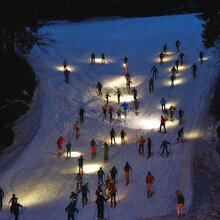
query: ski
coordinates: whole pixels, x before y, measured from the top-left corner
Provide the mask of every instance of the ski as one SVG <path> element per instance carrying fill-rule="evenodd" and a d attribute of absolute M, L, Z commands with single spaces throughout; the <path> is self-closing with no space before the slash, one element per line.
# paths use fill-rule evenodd
<path fill-rule="evenodd" d="M 59 157 L 63 155 L 64 153 L 63 151 L 61 154 L 59 153 L 58 152 L 57 157 Z"/>

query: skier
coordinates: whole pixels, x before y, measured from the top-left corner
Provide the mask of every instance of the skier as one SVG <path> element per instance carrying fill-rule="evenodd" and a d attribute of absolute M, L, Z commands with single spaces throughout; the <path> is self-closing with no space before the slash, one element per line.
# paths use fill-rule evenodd
<path fill-rule="evenodd" d="M 125 138 L 126 134 L 124 130 L 122 128 L 121 134 L 120 132 L 121 138 L 121 144 L 124 145 L 125 143 Z"/>
<path fill-rule="evenodd" d="M 109 108 L 106 103 L 102 108 L 103 112 L 103 122 L 107 117 L 107 111 Z"/>
<path fill-rule="evenodd" d="M 171 69 L 171 74 L 175 75 L 177 72 L 177 70 L 174 65 Z"/>
<path fill-rule="evenodd" d="M 123 96 L 123 95 L 119 89 L 118 89 L 116 93 L 115 92 L 115 96 L 117 93 L 118 103 L 119 105 L 120 103 L 120 97 Z"/>
<path fill-rule="evenodd" d="M 125 174 L 126 184 L 127 186 L 130 182 L 129 175 L 129 173 L 132 169 L 128 163 L 127 161 L 126 164 L 124 168 Z"/>
<path fill-rule="evenodd" d="M 12 212 L 15 216 L 15 220 L 18 220 L 19 212 L 19 208 L 20 208 L 24 207 L 16 201 L 19 199 L 15 198 L 14 204 L 12 206 Z"/>
<path fill-rule="evenodd" d="M 181 44 L 179 40 L 177 40 L 175 44 L 177 49 L 177 52 L 179 52 L 179 48 L 180 44 Z"/>
<path fill-rule="evenodd" d="M 152 154 L 151 149 L 151 147 L 152 141 L 150 137 L 148 137 L 147 143 L 148 153 L 148 157 L 146 158 L 150 158 Z"/>
<path fill-rule="evenodd" d="M 117 112 L 118 119 L 117 120 L 119 123 L 121 120 L 121 113 L 122 115 L 121 107 L 120 107 Z"/>
<path fill-rule="evenodd" d="M 116 145 L 115 138 L 116 133 L 115 132 L 113 128 L 112 128 L 110 132 L 111 145 L 113 145 L 113 139 L 114 141 L 114 145 Z"/>
<path fill-rule="evenodd" d="M 73 203 L 75 207 L 76 206 L 77 200 L 77 199 L 79 192 L 75 193 L 76 192 L 72 191 L 70 197 L 70 198 Z"/>
<path fill-rule="evenodd" d="M 139 150 L 139 155 L 143 155 L 144 157 L 144 144 L 146 141 L 143 137 L 142 135 L 141 138 L 139 140 L 138 139 L 136 143 L 139 143 L 139 149 L 138 152 Z"/>
<path fill-rule="evenodd" d="M 110 170 L 111 178 L 114 184 L 116 184 L 116 175 L 118 174 L 117 170 L 115 166 L 112 166 L 114 167 Z"/>
<path fill-rule="evenodd" d="M 160 60 L 160 64 L 164 63 L 163 62 L 163 60 L 165 56 L 163 52 L 162 51 L 159 55 Z"/>
<path fill-rule="evenodd" d="M 198 72 L 198 69 L 195 63 L 191 66 L 191 68 L 193 72 L 193 79 L 197 78 L 196 77 L 196 73 Z"/>
<path fill-rule="evenodd" d="M 153 77 L 148 81 L 149 85 L 149 92 L 150 94 L 153 90 L 154 88 L 154 81 Z"/>
<path fill-rule="evenodd" d="M 106 100 L 106 104 L 108 105 L 109 99 L 109 97 L 111 97 L 108 92 L 107 92 L 105 96 Z"/>
<path fill-rule="evenodd" d="M 69 76 L 70 72 L 67 68 L 64 70 L 64 74 L 66 83 L 69 83 Z"/>
<path fill-rule="evenodd" d="M 134 99 L 135 112 L 135 113 L 137 117 L 139 110 L 139 106 L 140 104 L 137 98 L 135 101 Z"/>
<path fill-rule="evenodd" d="M 78 190 L 82 188 L 82 176 L 80 172 L 76 175 L 77 188 L 77 192 L 80 191 Z"/>
<path fill-rule="evenodd" d="M 110 190 L 109 190 L 112 183 L 112 181 L 109 176 L 107 176 L 105 182 L 104 180 L 104 184 L 106 187 L 106 194 L 108 200 L 110 197 Z"/>
<path fill-rule="evenodd" d="M 106 142 L 105 141 L 102 147 L 102 148 L 104 151 L 104 163 L 108 161 L 108 152 L 109 148 Z"/>
<path fill-rule="evenodd" d="M 161 103 L 162 111 L 165 109 L 165 104 L 167 103 L 165 99 L 163 98 L 165 97 L 162 97 L 160 103 Z"/>
<path fill-rule="evenodd" d="M 62 64 L 64 68 L 64 72 L 65 71 L 68 64 L 66 60 L 64 60 Z"/>
<path fill-rule="evenodd" d="M 58 155 L 61 155 L 63 153 L 62 150 L 62 146 L 65 141 L 62 137 L 61 135 L 60 137 L 57 141 L 58 149 Z"/>
<path fill-rule="evenodd" d="M 98 196 L 100 192 L 104 193 L 103 192 L 101 188 L 102 186 L 103 185 L 98 185 L 98 187 L 95 193 L 97 196 Z"/>
<path fill-rule="evenodd" d="M 98 212 L 97 213 L 98 220 L 103 220 L 104 218 L 104 202 L 107 202 L 107 199 L 103 196 L 103 192 L 99 192 L 99 193 L 95 202 L 96 203 Z"/>
<path fill-rule="evenodd" d="M 178 69 L 180 62 L 178 58 L 175 62 L 176 69 L 177 71 L 175 72 L 178 72 Z"/>
<path fill-rule="evenodd" d="M 73 202 L 74 201 L 70 201 L 70 203 L 66 208 L 65 210 L 68 214 L 68 220 L 72 220 L 70 219 L 74 220 L 75 218 L 74 217 L 74 213 L 77 212 L 78 214 L 79 211 L 75 206 Z"/>
<path fill-rule="evenodd" d="M 79 159 L 78 160 L 79 172 L 82 176 L 83 174 L 83 163 L 84 159 L 82 155 L 81 155 Z"/>
<path fill-rule="evenodd" d="M 112 202 L 113 204 L 113 199 L 114 201 L 114 207 L 116 207 L 116 196 L 117 190 L 114 184 L 112 183 L 109 189 L 110 193 L 111 201 L 111 208 L 113 206 Z"/>
<path fill-rule="evenodd" d="M 112 118 L 114 111 L 114 110 L 111 105 L 110 108 L 108 110 L 110 120 L 110 124 L 112 122 L 113 118 Z"/>
<path fill-rule="evenodd" d="M 138 99 L 137 98 L 137 89 L 136 91 L 135 86 L 132 91 L 132 93 L 134 96 L 134 100 Z"/>
<path fill-rule="evenodd" d="M 95 54 L 93 53 L 89 56 L 91 56 L 91 64 L 95 64 Z"/>
<path fill-rule="evenodd" d="M 121 106 L 122 106 L 124 111 L 123 112 L 123 113 L 126 119 L 127 114 L 126 113 L 127 107 L 128 109 L 128 105 L 125 101 Z"/>
<path fill-rule="evenodd" d="M 174 87 L 174 81 L 176 78 L 175 74 L 172 74 L 170 77 L 171 83 L 171 87 Z"/>
<path fill-rule="evenodd" d="M 159 133 L 160 131 L 161 133 L 161 129 L 163 126 L 164 130 L 164 133 L 166 133 L 165 122 L 165 120 L 163 116 L 161 116 L 161 120 Z"/>
<path fill-rule="evenodd" d="M 149 171 L 147 176 L 146 177 L 146 181 L 148 193 L 148 197 L 151 197 L 153 193 L 152 184 L 155 179 L 151 174 L 151 172 Z"/>
<path fill-rule="evenodd" d="M 90 141 L 92 155 L 92 159 L 94 159 L 96 156 L 96 146 L 97 146 L 96 142 L 92 139 L 91 143 Z"/>
<path fill-rule="evenodd" d="M 183 117 L 184 113 L 180 107 L 178 111 L 179 119 L 179 124 L 182 124 L 183 122 Z"/>
<path fill-rule="evenodd" d="M 84 208 L 85 204 L 86 206 L 88 202 L 87 193 L 90 193 L 88 186 L 88 182 L 86 183 L 82 186 L 82 187 L 80 191 L 82 192 L 82 205 Z"/>
<path fill-rule="evenodd" d="M 180 208 L 182 212 L 182 216 L 185 217 L 185 214 L 183 209 L 184 205 L 185 199 L 179 192 L 180 191 L 176 191 L 177 199 L 177 205 L 178 217 L 176 218 L 180 218 L 181 217 L 180 214 Z"/>
<path fill-rule="evenodd" d="M 105 174 L 103 170 L 102 171 L 102 167 L 101 166 L 97 173 L 98 179 L 98 185 L 100 185 L 100 181 L 102 185 L 103 183 L 103 177 Z"/>
<path fill-rule="evenodd" d="M 163 147 L 161 155 L 163 156 L 164 152 L 164 150 L 166 150 L 167 156 L 168 158 L 169 154 L 169 153 L 167 149 L 169 143 L 170 146 L 170 143 L 165 140 L 164 140 L 161 145 L 160 148 L 162 148 Z"/>
<path fill-rule="evenodd" d="M 77 121 L 74 126 L 74 128 L 76 133 L 75 137 L 77 138 L 75 139 L 78 139 L 80 135 L 79 130 L 81 124 Z"/>
<path fill-rule="evenodd" d="M 103 85 L 98 81 L 98 83 L 97 83 L 96 87 L 98 90 L 98 95 L 101 96 L 102 96 L 102 89 Z"/>
<path fill-rule="evenodd" d="M 84 113 L 86 113 L 86 112 L 82 107 L 79 112 L 80 119 L 80 123 L 81 125 L 84 121 Z"/>
<path fill-rule="evenodd" d="M 10 210 L 11 214 L 13 211 L 13 207 L 18 198 L 15 196 L 15 195 L 14 193 L 8 203 L 9 205 L 11 203 Z"/>
<path fill-rule="evenodd" d="M 153 66 L 151 70 L 151 71 L 153 74 L 153 78 L 157 79 L 158 73 L 158 68 L 157 70 L 156 66 Z"/>
<path fill-rule="evenodd" d="M 126 79 L 126 85 L 127 91 L 130 95 L 131 91 L 131 87 L 130 89 L 131 82 L 132 83 L 130 78 L 128 79 Z"/>
<path fill-rule="evenodd" d="M 202 51 L 199 53 L 200 63 L 202 64 L 203 63 L 204 53 Z"/>
<path fill-rule="evenodd" d="M 66 146 L 67 154 L 67 159 L 69 154 L 70 159 L 71 157 L 71 150 L 72 146 L 70 140 Z"/>
<path fill-rule="evenodd" d="M 170 115 L 170 119 L 173 123 L 175 119 L 175 111 L 176 109 L 172 106 L 170 106 L 169 111 Z"/>
<path fill-rule="evenodd" d="M 183 63 L 183 59 L 185 55 L 182 51 L 179 55 L 180 62 L 181 66 Z"/>
<path fill-rule="evenodd" d="M 166 42 L 163 47 L 163 51 L 165 55 L 167 54 L 167 50 L 168 48 Z"/>
<path fill-rule="evenodd" d="M 1 187 L 0 185 L 0 211 L 2 209 L 3 205 L 4 192 Z"/>
<path fill-rule="evenodd" d="M 102 63 L 105 64 L 105 54 L 103 52 L 101 55 Z"/>
<path fill-rule="evenodd" d="M 178 133 L 178 135 L 177 141 L 179 141 L 180 138 L 182 142 L 183 141 L 184 133 L 183 134 L 184 127 L 183 127 L 178 131 L 177 135 Z"/>
<path fill-rule="evenodd" d="M 127 64 L 128 58 L 125 56 L 123 60 L 124 64 L 124 67 L 127 67 Z"/>

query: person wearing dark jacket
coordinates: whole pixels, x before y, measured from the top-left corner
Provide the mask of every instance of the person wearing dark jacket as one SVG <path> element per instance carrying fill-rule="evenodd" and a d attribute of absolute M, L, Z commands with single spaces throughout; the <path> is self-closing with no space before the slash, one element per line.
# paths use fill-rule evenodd
<path fill-rule="evenodd" d="M 183 217 L 185 217 L 185 214 L 183 209 L 184 205 L 185 199 L 179 192 L 180 191 L 176 191 L 177 199 L 177 206 L 178 218 L 180 218 L 180 209 L 181 209 Z"/>
<path fill-rule="evenodd" d="M 15 216 L 15 220 L 18 220 L 19 212 L 19 208 L 22 208 L 23 206 L 17 202 L 17 198 L 16 198 L 13 205 L 12 206 L 12 212 Z"/>
<path fill-rule="evenodd" d="M 164 147 L 163 148 L 161 155 L 165 154 L 164 153 L 164 150 L 166 150 L 167 156 L 168 158 L 169 154 L 169 153 L 167 149 L 169 147 L 167 146 L 171 144 L 165 140 L 164 140 L 161 145 L 160 148 Z"/>
<path fill-rule="evenodd" d="M 96 147 L 97 145 L 95 141 L 94 140 L 93 138 L 91 142 L 90 142 L 92 153 L 92 158 L 93 160 L 96 156 Z"/>
<path fill-rule="evenodd" d="M 183 117 L 184 113 L 182 109 L 180 107 L 178 111 L 179 118 L 179 122 L 180 124 L 183 123 Z"/>
<path fill-rule="evenodd" d="M 149 137 L 147 141 L 148 154 L 148 158 L 152 155 L 151 148 L 152 141 L 150 137 Z"/>
<path fill-rule="evenodd" d="M 15 194 L 13 194 L 8 204 L 12 203 L 11 204 L 10 210 L 12 214 L 12 208 L 15 203 L 16 200 L 17 202 L 17 196 L 16 198 Z"/>
<path fill-rule="evenodd" d="M 154 78 L 153 77 L 148 81 L 149 85 L 149 93 L 151 93 L 153 91 L 154 87 Z"/>
<path fill-rule="evenodd" d="M 78 214 L 79 211 L 75 206 L 73 202 L 71 200 L 70 203 L 66 208 L 65 211 L 68 212 L 68 220 L 72 220 L 70 219 L 74 220 L 75 218 L 74 217 L 74 213 L 77 212 Z"/>
<path fill-rule="evenodd" d="M 112 128 L 110 132 L 111 144 L 112 145 L 113 145 L 113 141 L 114 139 L 114 144 L 116 144 L 115 137 L 116 134 L 113 128 Z"/>
<path fill-rule="evenodd" d="M 158 68 L 157 70 L 156 66 L 153 66 L 151 70 L 151 71 L 153 74 L 153 78 L 157 79 L 158 72 Z"/>
<path fill-rule="evenodd" d="M 84 159 L 82 155 L 81 155 L 79 159 L 78 160 L 79 169 L 79 173 L 83 173 L 83 163 Z"/>
<path fill-rule="evenodd" d="M 114 207 L 116 207 L 116 196 L 117 190 L 114 184 L 111 184 L 110 188 L 109 188 L 111 199 L 111 208 L 113 205 L 113 199 L 114 201 Z"/>
<path fill-rule="evenodd" d="M 183 134 L 184 127 L 183 127 L 178 131 L 177 135 L 178 133 L 178 135 L 177 141 L 179 141 L 180 138 L 182 142 L 183 141 L 184 133 Z"/>
<path fill-rule="evenodd" d="M 81 189 L 82 195 L 82 202 L 83 208 L 85 204 L 86 206 L 88 202 L 87 193 L 90 193 L 88 186 L 88 182 L 84 184 Z"/>
<path fill-rule="evenodd" d="M 4 192 L 1 187 L 0 185 L 0 211 L 2 208 L 3 204 Z"/>
<path fill-rule="evenodd" d="M 82 107 L 79 112 L 80 120 L 81 125 L 84 121 L 84 113 L 86 113 L 86 112 Z"/>
<path fill-rule="evenodd" d="M 96 203 L 98 212 L 97 213 L 98 220 L 103 220 L 104 218 L 104 202 L 107 202 L 107 199 L 104 197 L 102 192 L 99 192 L 99 193 L 95 202 Z"/>
<path fill-rule="evenodd" d="M 125 173 L 126 185 L 128 185 L 130 181 L 129 177 L 129 173 L 132 169 L 128 163 L 129 162 L 127 162 L 124 168 Z"/>
<path fill-rule="evenodd" d="M 118 174 L 117 170 L 115 166 L 112 166 L 114 167 L 110 170 L 111 178 L 114 184 L 116 183 L 116 175 Z"/>
<path fill-rule="evenodd" d="M 96 87 L 98 90 L 98 95 L 102 96 L 102 89 L 103 85 L 98 81 L 98 82 L 96 86 Z"/>
<path fill-rule="evenodd" d="M 73 191 L 72 191 L 70 196 L 70 200 L 71 198 L 75 207 L 76 206 L 77 200 L 77 198 L 79 193 L 80 192 L 76 193 Z"/>
<path fill-rule="evenodd" d="M 79 190 L 82 186 L 82 176 L 79 172 L 76 176 L 77 186 L 77 191 L 79 191 Z"/>
<path fill-rule="evenodd" d="M 121 144 L 124 145 L 125 143 L 125 138 L 126 134 L 124 130 L 123 128 L 120 134 L 121 134 Z"/>
<path fill-rule="evenodd" d="M 103 184 L 103 177 L 105 174 L 103 170 L 102 171 L 102 167 L 101 166 L 98 172 L 97 173 L 98 178 L 98 182 L 99 186 L 101 181 L 101 184 Z"/>

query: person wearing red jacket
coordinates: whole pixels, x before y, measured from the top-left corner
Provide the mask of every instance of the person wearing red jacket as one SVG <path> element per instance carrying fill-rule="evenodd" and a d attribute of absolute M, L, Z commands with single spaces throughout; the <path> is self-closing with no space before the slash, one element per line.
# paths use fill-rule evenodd
<path fill-rule="evenodd" d="M 62 137 L 61 135 L 60 137 L 57 141 L 58 149 L 58 155 L 62 154 L 63 153 L 62 150 L 62 145 L 63 145 L 65 141 Z"/>
<path fill-rule="evenodd" d="M 151 197 L 153 193 L 152 186 L 152 184 L 155 179 L 151 174 L 151 172 L 149 171 L 147 176 L 146 177 L 146 181 L 148 193 L 148 197 Z"/>
<path fill-rule="evenodd" d="M 165 122 L 166 121 L 164 117 L 162 115 L 161 118 L 160 128 L 159 132 L 161 132 L 161 127 L 165 128 L 164 129 L 165 134 L 166 133 Z"/>
<path fill-rule="evenodd" d="M 110 118 L 110 123 L 111 123 L 113 119 L 112 118 L 114 111 L 114 110 L 111 105 L 109 109 L 108 110 L 108 111 Z"/>

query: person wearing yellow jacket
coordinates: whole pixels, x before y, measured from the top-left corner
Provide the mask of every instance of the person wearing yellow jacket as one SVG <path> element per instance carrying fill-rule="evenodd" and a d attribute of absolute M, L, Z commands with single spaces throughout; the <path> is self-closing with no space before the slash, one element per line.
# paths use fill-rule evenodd
<path fill-rule="evenodd" d="M 139 143 L 139 148 L 138 152 L 139 150 L 139 155 L 143 155 L 144 157 L 144 144 L 146 141 L 143 137 L 142 135 L 141 138 L 135 143 Z"/>
<path fill-rule="evenodd" d="M 104 184 L 106 187 L 106 194 L 107 198 L 110 198 L 110 188 L 112 183 L 113 183 L 109 176 L 108 175 L 105 181 L 104 180 Z"/>

